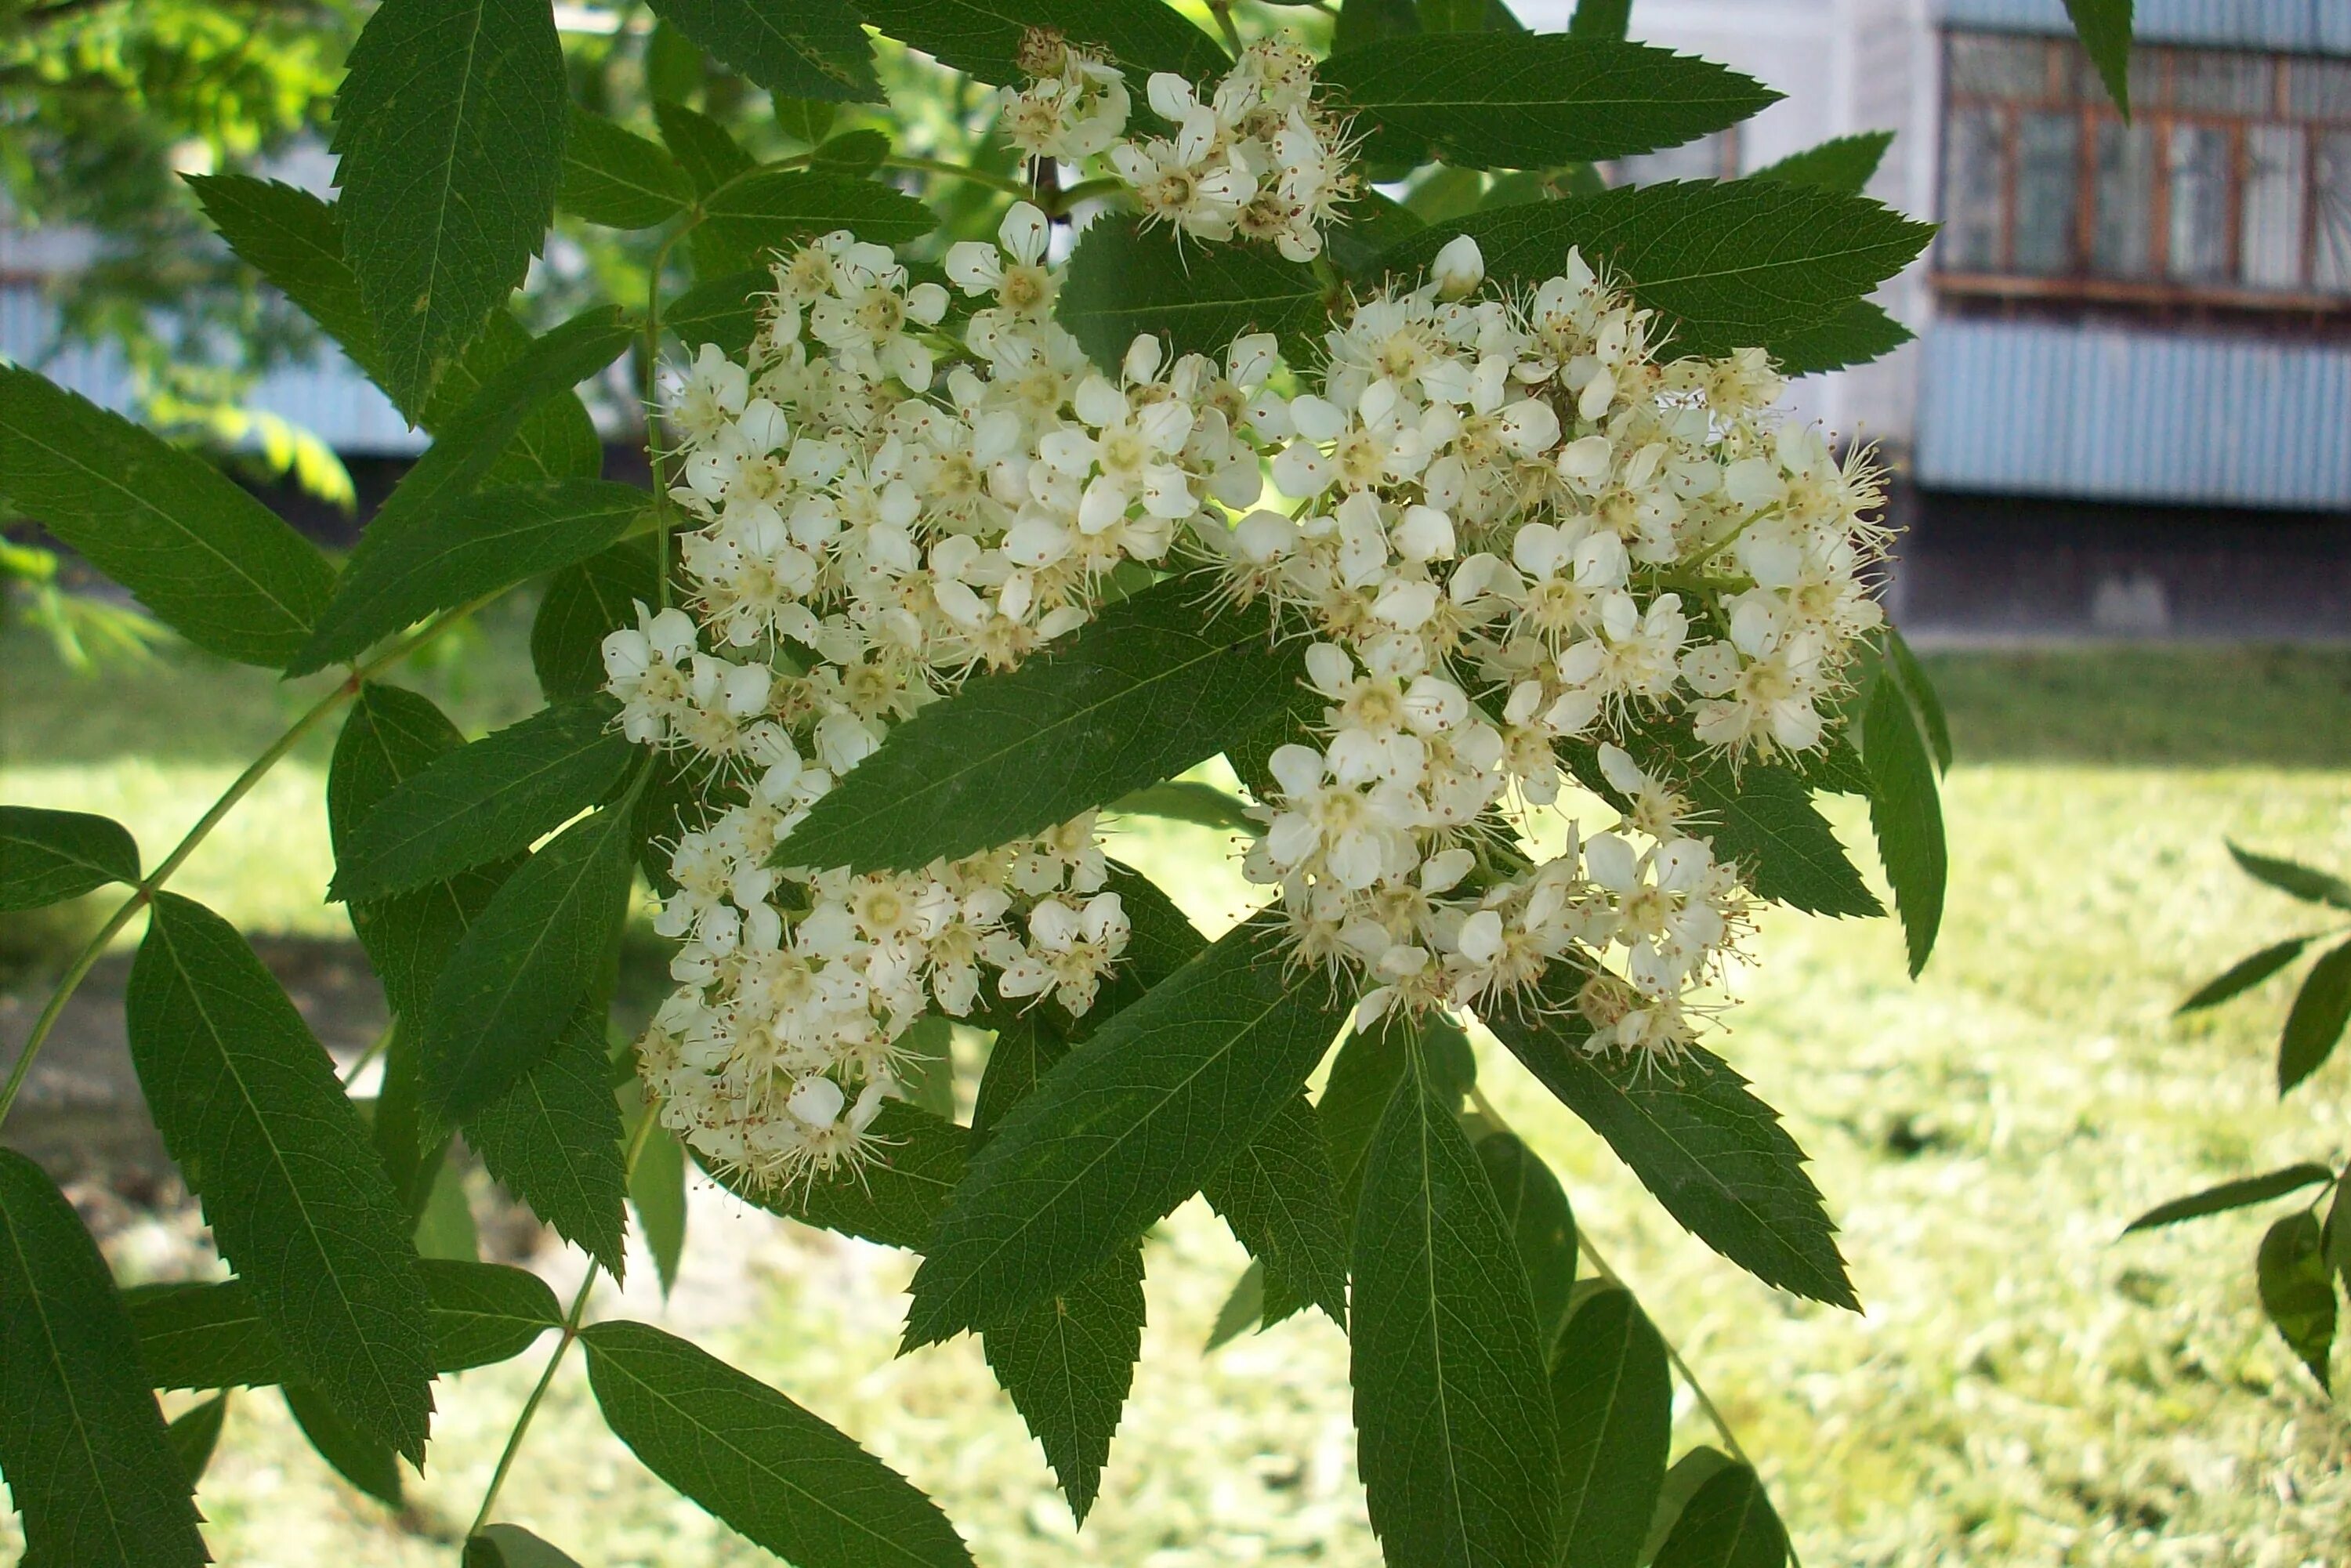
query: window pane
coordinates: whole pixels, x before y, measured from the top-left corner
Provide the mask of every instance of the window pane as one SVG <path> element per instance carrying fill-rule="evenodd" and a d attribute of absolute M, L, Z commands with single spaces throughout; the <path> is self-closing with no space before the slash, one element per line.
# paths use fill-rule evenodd
<path fill-rule="evenodd" d="M 1957 110 L 1949 117 L 1943 208 L 1946 226 L 1940 239 L 1942 264 L 1949 270 L 1967 272 L 1998 271 L 2002 264 L 2001 189 L 2001 148 L 1999 112 L 1989 109 Z"/>
<path fill-rule="evenodd" d="M 2210 126 L 2174 125 L 2168 137 L 2169 215 L 2169 277 L 2179 281 L 2215 282 L 2227 279 L 2229 255 L 2229 143 L 2226 131 Z"/>
<path fill-rule="evenodd" d="M 2048 44 L 2041 38 L 1959 32 L 1949 35 L 1949 73 L 1951 92 L 2011 99 L 2043 100 L 2049 96 Z"/>
<path fill-rule="evenodd" d="M 2097 125 L 2097 178 L 2091 269 L 2101 276 L 2141 279 L 2153 274 L 2154 190 L 2156 172 L 2156 144 L 2153 128 L 2143 120 L 2126 127 L 2108 118 Z"/>
<path fill-rule="evenodd" d="M 2293 113 L 2303 117 L 2351 119 L 2351 61 L 2318 59 L 2298 57 L 2287 61 L 2289 100 Z"/>
<path fill-rule="evenodd" d="M 2175 51 L 2171 104 L 2173 108 L 2232 114 L 2267 114 L 2274 111 L 2273 60 L 2264 56 L 2218 51 L 2185 49 Z"/>
<path fill-rule="evenodd" d="M 2246 182 L 2242 200 L 2241 277 L 2254 287 L 2289 288 L 2301 285 L 2306 138 L 2302 127 L 2270 124 L 2250 126 L 2246 132 Z"/>
<path fill-rule="evenodd" d="M 2315 204 L 2313 286 L 2321 291 L 2351 295 L 2351 131 L 2331 131 L 2317 135 L 2314 190 Z"/>
<path fill-rule="evenodd" d="M 2081 121 L 2076 114 L 2032 112 L 2020 117 L 2013 263 L 2016 272 L 2034 276 L 2051 276 L 2073 271 L 2075 210 L 2074 200 Z"/>

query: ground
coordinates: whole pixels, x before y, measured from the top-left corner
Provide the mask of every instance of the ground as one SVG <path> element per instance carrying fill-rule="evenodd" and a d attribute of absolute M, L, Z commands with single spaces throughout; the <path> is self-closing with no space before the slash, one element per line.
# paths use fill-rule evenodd
<path fill-rule="evenodd" d="M 1812 1153 L 1866 1310 L 1856 1317 L 1770 1291 L 1680 1232 L 1598 1143 L 1497 1051 L 1483 1056 L 1484 1089 L 1562 1173 L 1583 1225 L 1675 1341 L 1766 1474 L 1807 1564 L 2212 1564 L 2340 1568 L 2351 1541 L 2351 1425 L 2257 1319 L 2250 1271 L 2261 1219 L 2241 1216 L 2118 1241 L 2127 1218 L 2156 1201 L 2252 1168 L 2351 1155 L 2344 1061 L 2278 1105 L 2270 1064 L 2287 982 L 2195 1021 L 2170 1018 L 2179 995 L 2243 950 L 2325 923 L 2231 869 L 2221 839 L 2351 868 L 2351 654 L 2167 648 L 1934 657 L 1960 753 L 1947 783 L 1954 876 L 1943 940 L 1923 980 L 1907 980 L 1891 924 L 1769 918 L 1721 1047 Z M 1204 1355 L 1200 1347 L 1243 1255 L 1196 1201 L 1158 1229 L 1146 1250 L 1151 1318 L 1144 1360 L 1095 1513 L 1075 1537 L 1041 1458 L 967 1340 L 893 1360 L 908 1258 L 768 1219 L 707 1190 L 695 1195 L 684 1278 L 666 1304 L 643 1265 L 599 1310 L 649 1318 L 703 1341 L 859 1437 L 939 1500 L 987 1564 L 1375 1563 L 1353 1465 L 1343 1337 L 1312 1315 Z M 0 799 L 116 813 L 154 857 L 305 698 L 267 677 L 180 653 L 151 671 L 76 681 L 20 632 L 0 643 Z M 239 1395 L 200 1497 L 217 1558 L 252 1565 L 446 1563 L 545 1348 L 440 1385 L 432 1464 L 400 1521 L 334 1479 L 304 1447 L 274 1393 Z M 770 1562 L 658 1483 L 600 1426 L 575 1358 L 559 1375 L 498 1511 L 566 1546 L 589 1568 Z M 175 883 L 258 933 L 340 939 L 340 914 L 317 901 L 326 867 L 322 737 L 295 755 Z M 475 729 L 520 715 L 532 700 L 512 620 L 422 681 Z M 126 1278 L 200 1264 L 201 1238 L 162 1196 L 149 1207 L 80 1184 Z M 1238 894 L 1197 830 L 1158 829 L 1126 844 L 1205 922 L 1232 910 Z M 371 1006 L 364 983 L 336 979 L 315 943 L 277 947 L 331 1036 Z M 0 1008 L 0 1042 L 20 1039 L 54 931 L 9 930 L 18 998 Z M 561 1288 L 578 1278 L 577 1260 L 548 1248 L 533 1260 Z M 1678 1442 L 1719 1441 L 1686 1394 Z M 1866 823 L 1839 802 L 1838 822 L 1866 860 Z M 88 1031 L 104 1035 L 104 970 Z"/>

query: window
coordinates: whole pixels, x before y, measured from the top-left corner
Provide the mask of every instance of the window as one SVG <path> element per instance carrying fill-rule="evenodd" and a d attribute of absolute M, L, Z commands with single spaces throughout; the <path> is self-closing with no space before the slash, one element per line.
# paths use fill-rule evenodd
<path fill-rule="evenodd" d="M 1944 287 L 1970 291 L 2324 307 L 2351 299 L 2351 60 L 2211 49 L 2140 47 L 2132 54 L 2133 122 L 2121 120 L 2081 48 L 2070 38 L 1959 31 L 1947 35 L 1942 216 L 1936 267 Z"/>

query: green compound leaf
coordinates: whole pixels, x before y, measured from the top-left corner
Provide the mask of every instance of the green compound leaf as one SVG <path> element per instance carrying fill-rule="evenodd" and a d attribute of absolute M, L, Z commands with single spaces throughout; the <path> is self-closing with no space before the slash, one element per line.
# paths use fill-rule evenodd
<path fill-rule="evenodd" d="M 1944 909 L 1949 864 L 1943 819 L 1933 764 L 1918 722 L 1890 665 L 1882 660 L 1865 706 L 1861 741 L 1871 786 L 1869 800 L 1871 821 L 1905 931 L 1910 976 L 1920 975 L 1934 947 Z"/>
<path fill-rule="evenodd" d="M 914 1281 L 906 1336 L 909 1346 L 943 1340 L 959 1330 L 1001 1324 L 1092 1273 L 1231 1161 L 1294 1096 L 1343 1024 L 1345 1013 L 1319 975 L 1294 981 L 1284 960 L 1278 925 L 1262 918 L 1237 928 L 1100 1028 L 1084 1045 L 1059 1062 L 998 1125 L 956 1189 Z"/>
<path fill-rule="evenodd" d="M 138 1348 L 100 1253 L 68 1202 L 38 1166 L 13 1150 L 0 1149 L 0 1468 L 24 1526 L 27 1562 L 99 1568 L 176 1568 L 211 1561 L 200 1537 L 186 1470 L 173 1453 L 162 1415 L 140 1369 Z"/>
<path fill-rule="evenodd" d="M 577 477 L 538 486 L 507 486 L 482 491 L 434 510 L 346 571 L 298 662 L 309 670 L 355 656 L 375 642 L 429 615 L 503 591 L 530 576 L 576 564 L 618 540 L 653 505 L 648 493 L 633 486 Z"/>
<path fill-rule="evenodd" d="M 206 1389 L 269 1385 L 299 1379 L 292 1358 L 268 1325 L 251 1285 L 238 1279 L 210 1284 L 171 1284 L 140 1287 L 122 1293 L 143 1366 L 156 1388 Z M 428 1301 L 433 1371 L 444 1374 L 502 1362 L 524 1352 L 543 1331 L 561 1325 L 560 1310 L 546 1283 L 522 1269 L 475 1261 L 426 1259 L 417 1265 Z"/>
<path fill-rule="evenodd" d="M 126 989 L 126 1030 L 142 1090 L 166 1147 L 199 1199 L 221 1254 L 253 1290 L 261 1316 L 306 1381 L 317 1386 L 350 1418 L 414 1461 L 421 1460 L 432 1404 L 427 1304 L 407 1223 L 380 1165 L 365 1155 L 369 1134 L 338 1082 L 332 1063 L 280 988 L 237 932 L 216 915 L 176 894 L 158 893 Z"/>
<path fill-rule="evenodd" d="M 506 859 L 611 792 L 640 751 L 610 726 L 617 706 L 600 694 L 550 707 L 472 744 L 450 750 L 407 777 L 358 821 L 341 855 L 329 897 L 356 904 L 443 880 L 476 865 Z"/>
<path fill-rule="evenodd" d="M 731 180 L 756 168 L 756 162 L 719 122 L 678 102 L 658 98 L 653 110 L 664 143 L 678 161 L 699 195 L 707 196 Z"/>
<path fill-rule="evenodd" d="M 1815 326 L 1789 329 L 1775 336 L 1771 357 L 1783 374 L 1801 376 L 1871 362 L 1914 340 L 1915 333 L 1870 300 L 1857 298 Z"/>
<path fill-rule="evenodd" d="M 387 1100 L 393 1094 L 392 1065 L 404 1061 L 412 1066 L 424 1002 L 457 942 L 516 862 L 505 860 L 402 893 L 349 905 L 352 925 L 384 988 L 388 1006 L 406 1027 L 387 1059 Z M 360 823 L 402 783 L 465 744 L 458 730 L 427 698 L 408 690 L 371 682 L 363 685 L 341 731 L 329 771 L 327 794 L 331 839 L 339 857 L 349 857 Z M 414 1155 L 412 1125 L 405 1159 L 392 1155 L 394 1130 L 381 1118 L 381 1105 L 375 1137 L 397 1179 L 404 1182 Z"/>
<path fill-rule="evenodd" d="M 774 864 L 873 870 L 916 868 L 939 856 L 958 857 L 1039 831 L 1193 767 L 1281 706 L 1297 682 L 1291 664 L 1270 650 L 1263 620 L 1239 615 L 1211 616 L 1194 585 L 1172 579 L 1112 606 L 1093 622 L 1008 674 L 980 676 L 893 730 L 879 748 L 843 778 L 775 851 Z"/>
<path fill-rule="evenodd" d="M 2294 962 L 2315 938 L 2305 936 L 2288 939 L 2263 948 L 2241 959 L 2194 992 L 2175 1009 L 2175 1016 L 2211 1007 L 2238 996 Z"/>
<path fill-rule="evenodd" d="M 189 1408 L 170 1423 L 166 1429 L 167 1439 L 192 1487 L 199 1483 L 216 1448 L 225 1420 L 228 1396 L 225 1390 Z"/>
<path fill-rule="evenodd" d="M 1939 771 L 1948 771 L 1953 763 L 1952 741 L 1947 715 L 1928 674 L 1898 630 L 1889 624 L 1885 629 L 1886 649 L 1891 657 L 1893 672 L 1918 714 Z"/>
<path fill-rule="evenodd" d="M 786 1397 L 687 1343 L 644 1324 L 615 1321 L 590 1325 L 582 1333 L 590 1382 L 608 1425 L 656 1475 L 758 1544 L 804 1568 L 967 1568 L 972 1559 L 946 1519 L 925 1495 L 846 1436 Z"/>
<path fill-rule="evenodd" d="M 1651 1568 L 1784 1568 L 1790 1545 L 1784 1530 L 1753 1469 L 1734 1461 L 1712 1471 L 1683 1505 Z"/>
<path fill-rule="evenodd" d="M 1578 0 L 1570 22 L 1570 35 L 1580 37 L 1623 39 L 1628 31 L 1632 0 Z"/>
<path fill-rule="evenodd" d="M 1708 1245 L 1769 1283 L 1833 1305 L 1859 1309 L 1821 1196 L 1804 1171 L 1805 1156 L 1769 1106 L 1748 1092 L 1746 1082 L 1719 1058 L 1695 1046 L 1672 1068 L 1601 1061 L 1584 1052 L 1583 1033 L 1553 1019 L 1534 1024 L 1498 1009 L 1485 1022 L 1530 1071 L 1609 1144 L 1674 1218 Z"/>
<path fill-rule="evenodd" d="M 826 101 L 882 101 L 883 95 L 873 68 L 872 48 L 853 9 L 832 0 L 652 0 L 653 13 L 744 76 L 778 97 Z"/>
<path fill-rule="evenodd" d="M 680 214 L 696 194 L 693 184 L 674 156 L 660 144 L 574 104 L 570 110 L 559 201 L 561 210 L 597 225 L 622 229 L 652 228 Z"/>
<path fill-rule="evenodd" d="M 847 228 L 868 242 L 893 246 L 921 237 L 937 225 L 937 216 L 921 202 L 879 182 L 834 173 L 760 168 L 731 179 L 704 201 L 705 223 L 695 232 L 697 272 L 731 272 L 762 265 L 768 253 L 795 239 Z"/>
<path fill-rule="evenodd" d="M 1374 1528 L 1391 1562 L 1553 1568 L 1559 1474 L 1554 1417 L 1527 1282 L 1508 1228 L 1474 1153 L 1416 1048 L 1367 1154 L 1353 1252 L 1352 1377 L 1362 1471 Z"/>
<path fill-rule="evenodd" d="M 705 343 L 716 343 L 729 357 L 741 357 L 758 333 L 761 299 L 758 297 L 775 287 L 770 273 L 754 268 L 722 275 L 696 284 L 663 310 L 662 326 L 692 353 Z"/>
<path fill-rule="evenodd" d="M 1890 131 L 1877 131 L 1841 136 L 1792 154 L 1754 172 L 1748 178 L 1813 186 L 1851 194 L 1860 194 L 1879 167 L 1896 134 Z"/>
<path fill-rule="evenodd" d="M 684 1152 L 674 1134 L 657 1124 L 647 1132 L 634 1168 L 627 1173 L 630 1206 L 636 1215 L 640 1231 L 651 1252 L 664 1299 L 674 1286 L 684 1244 L 687 1221 Z"/>
<path fill-rule="evenodd" d="M 0 912 L 26 911 L 74 898 L 111 883 L 135 884 L 141 876 L 138 847 L 127 830 L 108 818 L 90 814 L 18 806 L 0 806 Z"/>
<path fill-rule="evenodd" d="M 888 1101 L 872 1125 L 872 1136 L 887 1149 L 887 1157 L 855 1172 L 844 1171 L 784 1193 L 762 1189 L 743 1173 L 726 1171 L 696 1157 L 710 1177 L 746 1201 L 780 1216 L 817 1227 L 907 1249 L 926 1250 L 938 1222 L 965 1172 L 972 1134 L 964 1127 L 900 1101 Z"/>
<path fill-rule="evenodd" d="M 1244 801 L 1222 789 L 1203 782 L 1178 779 L 1155 785 L 1133 792 L 1109 804 L 1108 810 L 1133 815 L 1151 816 L 1257 837 L 1264 834 L 1266 824 L 1249 815 Z"/>
<path fill-rule="evenodd" d="M 280 1390 L 287 1409 L 316 1453 L 340 1476 L 356 1489 L 395 1511 L 404 1506 L 405 1500 L 396 1455 L 387 1444 L 345 1421 L 321 1395 L 301 1384 L 288 1384 Z"/>
<path fill-rule="evenodd" d="M 1644 45 L 1562 35 L 1454 31 L 1386 39 L 1332 55 L 1318 73 L 1356 116 L 1367 159 L 1409 164 L 1434 161 L 1468 168 L 1537 169 L 1635 154 L 1682 143 L 1747 120 L 1782 96 L 1750 78 L 1709 61 Z"/>
<path fill-rule="evenodd" d="M 1144 1323 L 1144 1268 L 1140 1247 L 1134 1246 L 1073 1286 L 983 1333 L 983 1350 L 989 1366 L 1046 1454 L 1078 1522 L 1081 1524 L 1098 1493 L 1101 1475 L 1132 1382 Z"/>
<path fill-rule="evenodd" d="M 373 326 L 361 301 L 359 282 L 345 257 L 341 217 L 336 205 L 293 187 L 239 174 L 189 177 L 204 209 L 233 250 L 290 298 L 340 345 L 356 366 L 381 386 L 387 380 Z M 528 410 L 493 468 L 490 477 L 513 483 L 594 474 L 601 461 L 602 447 L 578 396 L 561 392 Z M 495 313 L 486 330 L 442 376 L 418 416 L 424 428 L 438 434 L 449 426 L 483 382 L 518 357 L 531 344 L 530 335 L 509 314 Z"/>
<path fill-rule="evenodd" d="M 564 62 L 551 12 L 533 0 L 384 0 L 353 45 L 338 102 L 335 139 L 346 247 L 380 350 L 387 392 L 413 419 L 436 382 L 522 278 L 551 218 L 561 177 L 568 100 Z"/>
<path fill-rule="evenodd" d="M 602 1009 L 591 1003 L 574 1013 L 549 1050 L 512 1089 L 475 1113 L 465 1123 L 465 1140 L 495 1179 L 524 1202 L 566 1240 L 583 1249 L 618 1281 L 624 1273 L 626 1176 L 620 1112 L 612 1092 Z"/>
<path fill-rule="evenodd" d="M 2290 1348 L 2304 1363 L 2322 1387 L 2332 1391 L 2328 1363 L 2336 1323 L 2336 1304 L 2333 1272 L 2325 1258 L 2325 1239 L 2319 1220 L 2309 1211 L 2293 1214 L 2273 1224 L 2262 1240 L 2257 1258 L 2257 1285 L 2263 1310 Z"/>
<path fill-rule="evenodd" d="M 506 1523 L 486 1525 L 466 1541 L 460 1568 L 581 1568 L 576 1560 L 522 1527 Z"/>
<path fill-rule="evenodd" d="M 2299 900 L 2351 911 L 2351 882 L 2294 861 L 2255 853 L 2231 842 L 2228 847 L 2237 863 L 2247 874 Z"/>
<path fill-rule="evenodd" d="M 2243 1207 L 2335 1179 L 2334 1171 L 2323 1165 L 2302 1163 L 2254 1176 L 2237 1179 L 2165 1203 L 2143 1214 L 2125 1228 L 2124 1235 Z"/>
<path fill-rule="evenodd" d="M 2351 943 L 2325 953 L 2311 968 L 2294 999 L 2283 1030 L 2278 1062 L 2278 1077 L 2281 1096 L 2294 1088 L 2325 1062 L 2341 1039 L 2351 1018 Z"/>
<path fill-rule="evenodd" d="M 1749 764 L 1734 773 L 1719 759 L 1688 773 L 1687 789 L 1719 859 L 1739 861 L 1748 868 L 1750 884 L 1759 896 L 1812 914 L 1866 916 L 1883 913 L 1828 823 L 1812 803 L 1810 785 L 1791 769 L 1774 765 Z"/>
<path fill-rule="evenodd" d="M 1096 365 L 1113 374 L 1136 335 L 1165 337 L 1178 353 L 1199 351 L 1219 360 L 1235 338 L 1252 331 L 1272 332 L 1293 361 L 1311 353 L 1327 312 L 1327 289 L 1311 268 L 1254 246 L 1181 245 L 1166 228 L 1144 229 L 1131 220 L 1106 219 L 1089 225 L 1072 254 L 1056 309 L 1059 320 L 1082 345 Z"/>
<path fill-rule="evenodd" d="M 977 1089 L 970 1125 L 974 1145 L 984 1141 L 1010 1109 L 1027 1096 L 1050 1068 L 1068 1052 L 1069 1045 L 1057 1022 L 1041 1005 L 1009 1016 L 999 1023 Z"/>
<path fill-rule="evenodd" d="M 369 524 L 345 570 L 356 573 L 374 553 L 386 549 L 439 510 L 495 479 L 572 478 L 581 471 L 568 467 L 547 467 L 545 472 L 515 472 L 515 453 L 551 402 L 558 410 L 580 408 L 571 389 L 601 371 L 635 340 L 634 329 L 616 308 L 600 308 L 582 312 L 537 338 L 521 337 L 434 430 L 436 439 L 407 471 Z M 589 427 L 590 474 L 601 454 Z M 445 380 L 455 382 L 475 363 L 471 357 Z M 484 342 L 493 344 L 501 333 L 495 328 Z"/>
<path fill-rule="evenodd" d="M 1480 1137 L 1474 1147 L 1478 1161 L 1492 1185 L 1499 1207 L 1515 1242 L 1531 1290 L 1539 1343 L 1548 1348 L 1556 1339 L 1576 1283 L 1577 1252 L 1575 1226 L 1569 1201 L 1555 1175 L 1519 1137 L 1508 1132 Z"/>
<path fill-rule="evenodd" d="M 1265 1269 L 1265 1301 L 1281 1316 L 1292 1306 L 1311 1302 L 1343 1327 L 1346 1320 L 1347 1228 L 1322 1128 L 1314 1109 L 1301 1095 L 1286 1103 L 1230 1164 L 1205 1183 L 1202 1190 L 1235 1235 Z"/>
<path fill-rule="evenodd" d="M 606 680 L 601 644 L 612 631 L 636 625 L 635 603 L 653 603 L 659 591 L 653 549 L 648 541 L 628 539 L 556 573 L 550 580 L 533 622 L 530 642 L 531 661 L 544 696 L 553 705 L 601 692 Z"/>
<path fill-rule="evenodd" d="M 1551 1377 L 1562 1458 L 1560 1537 L 1565 1561 L 1581 1568 L 1634 1568 L 1646 1538 L 1665 1477 L 1672 1421 L 1672 1390 L 1667 1351 L 1662 1338 L 1629 1292 L 1610 1287 L 1586 1296 L 1562 1329 Z"/>
<path fill-rule="evenodd" d="M 2134 0 L 2065 0 L 2066 9 L 2083 46 L 2098 69 L 2101 80 L 2126 121 L 2130 116 L 2129 69 L 2134 21 Z"/>
<path fill-rule="evenodd" d="M 507 1094 L 546 1057 L 603 967 L 618 932 L 632 874 L 629 814 L 609 807 L 565 830 L 503 883 L 451 954 L 425 1009 L 422 1054 L 426 1103 L 462 1122 Z"/>
<path fill-rule="evenodd" d="M 1203 1347 L 1203 1354 L 1217 1349 L 1246 1333 L 1266 1326 L 1266 1305 L 1265 1264 L 1253 1258 L 1229 1291 L 1216 1318 Z"/>
<path fill-rule="evenodd" d="M 136 596 L 149 611 L 201 649 L 239 662 L 280 669 L 296 653 L 329 596 L 333 573 L 315 547 L 209 463 L 26 370 L 0 364 L 0 495 Z"/>
<path fill-rule="evenodd" d="M 1159 0 L 860 0 L 858 10 L 880 32 L 932 56 L 944 65 L 997 86 L 1014 86 L 1022 80 L 1016 61 L 1023 37 L 1030 27 L 1050 29 L 1108 56 L 1129 73 L 1140 110 L 1143 78 L 1153 71 L 1173 72 L 1196 83 L 1214 81 L 1231 63 L 1211 37 Z"/>
<path fill-rule="evenodd" d="M 1675 353 L 1711 356 L 1754 345 L 1777 352 L 1783 334 L 1818 327 L 1915 260 L 1935 231 L 1865 198 L 1779 182 L 1670 182 L 1621 188 L 1591 197 L 1505 206 L 1435 225 L 1405 241 L 1387 258 L 1390 270 L 1424 269 L 1450 238 L 1466 232 L 1479 240 L 1490 278 L 1531 283 L 1558 273 L 1572 245 L 1593 265 L 1615 267 L 1640 304 L 1659 313 Z"/>

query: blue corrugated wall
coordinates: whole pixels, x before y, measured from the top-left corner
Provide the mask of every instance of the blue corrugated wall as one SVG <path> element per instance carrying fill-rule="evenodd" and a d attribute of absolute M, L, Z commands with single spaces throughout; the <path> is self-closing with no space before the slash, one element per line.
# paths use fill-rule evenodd
<path fill-rule="evenodd" d="M 2351 0 L 2136 0 L 2134 31 L 2140 41 L 2269 48 L 2296 52 L 2351 54 Z M 2073 30 L 2062 0 L 1940 0 L 1940 15 L 1947 25 L 1993 29 L 2069 33 Z"/>
<path fill-rule="evenodd" d="M 2095 498 L 2328 510 L 2351 509 L 2351 349 L 2008 322 L 1943 320 L 1925 339 L 1915 462 L 1918 480 L 1928 487 Z"/>

